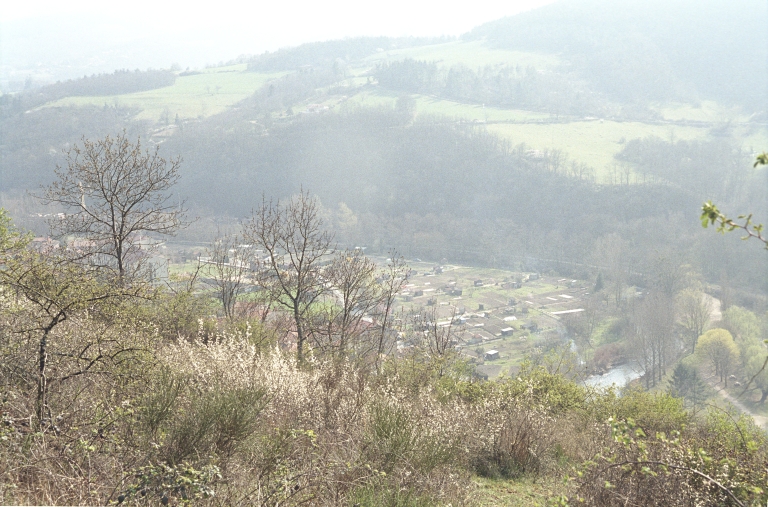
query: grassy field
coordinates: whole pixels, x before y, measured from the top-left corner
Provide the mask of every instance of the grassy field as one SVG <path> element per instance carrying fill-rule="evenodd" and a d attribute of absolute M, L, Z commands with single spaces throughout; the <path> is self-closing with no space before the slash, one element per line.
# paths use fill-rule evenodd
<path fill-rule="evenodd" d="M 523 122 L 534 120 L 541 120 L 550 118 L 550 114 L 514 109 L 504 109 L 493 107 L 486 107 L 482 105 L 457 102 L 425 95 L 411 94 L 416 102 L 416 115 L 437 115 L 455 119 L 486 122 L 501 121 Z M 394 107 L 395 102 L 401 94 L 381 89 L 382 90 L 367 90 L 356 94 L 349 99 L 352 103 L 367 107 L 378 106 L 389 106 Z"/>
<path fill-rule="evenodd" d="M 614 156 L 623 148 L 623 143 L 632 139 L 655 136 L 668 140 L 703 139 L 710 135 L 712 123 L 723 125 L 725 134 L 737 140 L 748 151 L 759 152 L 768 148 L 768 127 L 748 123 L 749 118 L 738 110 L 709 101 L 703 101 L 696 106 L 687 104 L 661 104 L 655 108 L 665 120 L 672 122 L 690 121 L 708 122 L 710 126 L 592 120 L 580 120 L 546 123 L 554 119 L 550 114 L 516 109 L 505 109 L 458 102 L 422 95 L 411 95 L 416 101 L 416 114 L 424 116 L 443 116 L 453 121 L 475 122 L 516 145 L 523 143 L 536 150 L 559 149 L 572 160 L 594 168 L 596 181 L 600 183 L 616 183 L 624 179 L 621 169 L 616 166 Z M 173 86 L 142 92 L 113 96 L 69 97 L 50 103 L 46 107 L 70 105 L 122 106 L 135 107 L 141 110 L 137 119 L 174 121 L 177 115 L 181 118 L 199 118 L 217 114 L 250 95 L 269 80 L 285 73 L 258 74 L 246 71 L 245 64 L 207 69 L 196 75 L 180 76 Z M 393 107 L 400 93 L 367 86 L 368 78 L 362 75 L 378 62 L 408 58 L 432 61 L 444 66 L 464 64 L 472 68 L 504 64 L 548 68 L 559 64 L 557 57 L 532 53 L 509 51 L 489 48 L 481 41 L 453 41 L 447 43 L 404 49 L 382 51 L 359 62 L 353 74 L 342 82 L 348 100 L 344 104 L 338 91 L 320 90 L 320 94 L 331 92 L 324 97 L 312 97 L 308 102 L 340 106 L 337 110 L 353 107 Z M 293 109 L 300 111 L 307 103 L 294 105 Z"/>
<path fill-rule="evenodd" d="M 497 480 L 477 477 L 472 480 L 476 488 L 470 495 L 476 505 L 484 507 L 534 507 L 551 505 L 548 499 L 556 496 L 564 490 L 562 482 L 550 480 L 533 480 L 529 479 L 513 480 Z"/>
<path fill-rule="evenodd" d="M 252 94 L 269 80 L 278 77 L 284 73 L 259 74 L 245 71 L 245 65 L 232 66 L 207 69 L 200 74 L 178 77 L 174 85 L 153 90 L 115 96 L 103 96 L 69 97 L 47 104 L 47 107 L 94 105 L 116 105 L 134 107 L 141 109 L 138 119 L 159 120 L 163 114 L 167 112 L 172 122 L 177 114 L 182 118 L 195 118 L 209 116 L 220 112 Z"/>
<path fill-rule="evenodd" d="M 693 140 L 706 138 L 710 132 L 709 127 L 655 123 L 603 121 L 599 120 L 580 120 L 558 123 L 526 123 L 552 119 L 550 114 L 514 109 L 506 109 L 456 102 L 423 95 L 415 95 L 417 115 L 439 115 L 454 119 L 486 123 L 485 127 L 489 131 L 509 140 L 514 146 L 523 143 L 536 150 L 559 149 L 568 155 L 569 159 L 589 165 L 595 169 L 596 179 L 599 183 L 610 183 L 618 177 L 613 173 L 614 157 L 628 140 L 653 136 L 668 140 Z M 689 120 L 694 121 L 724 121 L 731 116 L 735 122 L 745 120 L 734 111 L 721 108 L 716 104 L 706 102 L 698 109 L 683 105 L 663 110 L 669 121 Z M 744 148 L 751 151 L 759 151 L 768 145 L 768 128 L 734 123 L 731 127 L 731 135 L 740 142 Z M 386 106 L 393 107 L 399 93 L 373 89 L 357 93 L 349 99 L 350 103 L 366 107 Z"/>
<path fill-rule="evenodd" d="M 655 108 L 662 115 L 665 120 L 670 120 L 675 121 L 684 120 L 708 122 L 744 122 L 749 120 L 749 115 L 744 114 L 739 108 L 733 108 L 724 106 L 713 101 L 702 101 L 698 107 L 690 104 L 670 104 L 663 106 L 659 106 Z"/>
<path fill-rule="evenodd" d="M 701 139 L 707 136 L 707 130 L 703 128 L 671 125 L 657 125 L 634 122 L 593 121 L 575 121 L 567 123 L 535 124 L 492 124 L 487 126 L 488 130 L 510 140 L 515 145 L 523 143 L 536 150 L 553 149 L 560 149 L 568 155 L 569 159 L 589 165 L 595 169 L 597 181 L 601 183 L 608 183 L 615 154 L 621 151 L 624 142 L 632 139 L 655 136 L 668 140 L 673 139 Z"/>

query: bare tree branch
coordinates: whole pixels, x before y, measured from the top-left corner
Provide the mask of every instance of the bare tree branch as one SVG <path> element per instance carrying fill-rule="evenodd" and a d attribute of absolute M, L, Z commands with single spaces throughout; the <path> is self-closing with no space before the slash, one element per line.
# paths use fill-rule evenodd
<path fill-rule="evenodd" d="M 173 202 L 170 190 L 179 180 L 180 158 L 167 160 L 159 156 L 158 148 L 143 151 L 140 138 L 134 143 L 127 139 L 126 133 L 122 132 L 115 137 L 108 136 L 94 141 L 83 138 L 82 145 L 73 147 L 67 154 L 67 167 L 57 167 L 55 172 L 58 179 L 44 190 L 40 198 L 43 203 L 61 206 L 65 214 L 48 221 L 54 234 L 59 236 L 74 235 L 77 239 L 72 246 L 80 255 L 80 259 L 113 272 L 120 283 L 129 283 L 134 276 L 146 274 L 146 261 L 152 250 L 143 234 L 173 235 L 179 229 L 189 224 L 183 202 Z"/>

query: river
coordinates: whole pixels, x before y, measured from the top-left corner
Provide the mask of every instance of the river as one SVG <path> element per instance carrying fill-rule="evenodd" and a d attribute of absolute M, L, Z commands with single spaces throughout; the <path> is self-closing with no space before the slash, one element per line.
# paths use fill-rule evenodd
<path fill-rule="evenodd" d="M 633 362 L 629 362 L 615 367 L 602 375 L 593 375 L 587 378 L 584 383 L 589 386 L 596 387 L 607 388 L 613 385 L 620 388 L 624 387 L 630 382 L 641 376 L 639 365 Z"/>

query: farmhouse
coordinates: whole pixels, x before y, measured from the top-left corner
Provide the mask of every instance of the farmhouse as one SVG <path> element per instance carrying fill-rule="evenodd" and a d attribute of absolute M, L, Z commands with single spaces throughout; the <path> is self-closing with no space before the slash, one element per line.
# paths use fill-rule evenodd
<path fill-rule="evenodd" d="M 490 350 L 485 353 L 484 358 L 486 360 L 494 360 L 499 359 L 499 351 L 494 349 Z"/>

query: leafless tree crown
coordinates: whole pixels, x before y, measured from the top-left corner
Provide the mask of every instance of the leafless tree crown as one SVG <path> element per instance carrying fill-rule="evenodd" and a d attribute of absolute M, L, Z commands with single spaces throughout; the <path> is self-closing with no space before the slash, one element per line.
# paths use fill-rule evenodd
<path fill-rule="evenodd" d="M 270 283 L 279 296 L 277 301 L 292 313 L 297 339 L 297 358 L 302 361 L 304 344 L 307 338 L 306 317 L 312 305 L 326 290 L 326 285 L 321 275 L 321 261 L 323 257 L 333 252 L 333 238 L 325 229 L 320 213 L 320 204 L 307 193 L 302 192 L 285 203 L 263 200 L 259 208 L 255 210 L 251 219 L 245 227 L 245 238 L 254 245 L 265 252 L 267 269 L 270 274 Z"/>
<path fill-rule="evenodd" d="M 57 180 L 45 189 L 41 197 L 42 202 L 62 206 L 64 215 L 51 220 L 49 224 L 53 233 L 61 236 L 74 235 L 80 239 L 79 247 L 92 262 L 96 261 L 113 270 L 120 279 L 137 272 L 143 257 L 139 241 L 143 234 L 173 235 L 178 229 L 187 225 L 183 202 L 173 200 L 170 190 L 179 179 L 180 158 L 167 160 L 159 156 L 158 148 L 142 150 L 141 139 L 131 142 L 124 132 L 115 137 L 109 136 L 96 140 L 82 139 L 82 147 L 76 145 L 67 153 L 67 166 L 55 169 Z"/>

